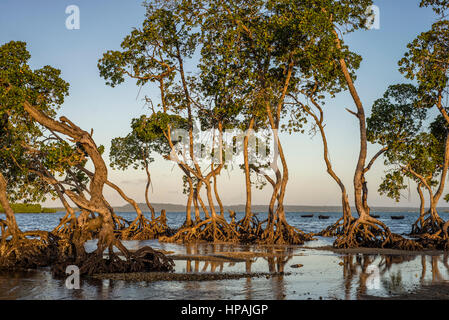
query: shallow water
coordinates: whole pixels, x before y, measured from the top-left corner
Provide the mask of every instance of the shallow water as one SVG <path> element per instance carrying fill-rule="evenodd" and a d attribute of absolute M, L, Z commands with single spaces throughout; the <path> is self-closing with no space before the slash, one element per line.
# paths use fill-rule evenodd
<path fill-rule="evenodd" d="M 303 218 L 301 215 L 310 213 L 294 213 L 290 212 L 286 214 L 287 221 L 292 225 L 306 232 L 318 232 L 337 221 L 341 216 L 341 212 L 335 212 L 313 213 L 313 218 Z M 65 213 L 59 211 L 58 213 L 42 214 L 17 214 L 16 218 L 19 225 L 22 230 L 34 230 L 38 229 L 45 230 L 50 230 L 57 226 L 59 219 L 63 217 Z M 400 234 L 408 234 L 411 230 L 411 225 L 415 222 L 418 217 L 418 212 L 396 212 L 398 213 L 373 212 L 373 214 L 379 215 L 381 220 L 390 228 L 392 232 Z M 185 219 L 185 213 L 179 212 L 167 212 L 167 222 L 170 227 L 180 227 L 183 223 Z M 130 222 L 135 218 L 136 214 L 132 212 L 122 212 L 118 214 Z M 443 212 L 439 215 L 445 220 L 449 219 L 449 212 Z M 260 213 L 257 216 L 260 221 L 266 219 L 266 213 Z M 404 215 L 404 220 L 393 220 L 390 216 L 399 216 Z M 321 220 L 317 217 L 321 214 L 330 217 L 326 220 Z M 243 218 L 243 213 L 237 213 L 236 220 Z M 4 216 L 0 213 L 0 219 Z"/>
<path fill-rule="evenodd" d="M 186 246 L 173 244 L 161 244 L 156 241 L 126 241 L 127 247 L 135 249 L 147 245 L 181 254 L 209 255 L 232 251 L 264 251 L 279 254 L 274 257 L 259 257 L 243 262 L 225 262 L 189 260 L 176 260 L 175 272 L 223 272 L 227 273 L 250 272 L 284 272 L 284 275 L 233 280 L 205 281 L 158 281 L 154 282 L 111 280 L 81 280 L 81 290 L 70 290 L 66 288 L 64 280 L 53 279 L 48 270 L 21 272 L 0 272 L 0 299 L 172 299 L 253 299 L 257 300 L 274 299 L 356 299 L 365 294 L 380 296 L 386 296 L 405 293 L 419 285 L 449 280 L 448 256 L 421 256 L 346 254 L 337 254 L 332 252 L 298 247 L 260 247 L 211 244 L 199 244 Z M 320 244 L 328 244 L 330 239 L 319 239 Z M 296 264 L 303 264 L 302 268 L 292 268 Z"/>
<path fill-rule="evenodd" d="M 268 277 L 261 277 L 213 281 L 173 281 L 139 282 L 116 280 L 81 280 L 81 290 L 70 290 L 65 287 L 65 280 L 53 279 L 48 269 L 23 272 L 0 272 L 0 299 L 196 299 L 320 299 L 356 299 L 364 295 L 388 296 L 405 293 L 420 285 L 449 280 L 448 255 L 433 256 L 419 255 L 391 255 L 339 254 L 312 248 L 332 244 L 332 238 L 318 238 L 318 240 L 307 243 L 303 246 L 286 247 L 204 244 L 184 245 L 160 243 L 156 240 L 142 241 L 124 241 L 127 247 L 134 250 L 146 245 L 184 255 L 219 255 L 223 252 L 239 251 L 263 252 L 270 253 L 271 257 L 257 257 L 240 262 L 227 262 L 188 260 L 175 260 L 175 272 L 183 273 L 200 272 L 218 272 L 229 273 L 254 272 L 285 273 Z M 17 215 L 18 223 L 23 230 L 40 229 L 49 230 L 57 224 L 62 213 L 55 214 L 27 214 Z M 299 214 L 288 213 L 287 218 L 292 225 L 300 227 L 305 231 L 318 231 L 337 220 L 340 215 L 336 213 L 323 213 L 332 217 L 328 220 L 319 220 L 316 213 L 314 218 L 301 218 Z M 418 215 L 410 213 L 386 213 L 381 215 L 383 221 L 396 233 L 406 233 Z M 169 225 L 176 226 L 182 223 L 184 215 L 170 212 L 167 216 Z M 391 220 L 389 215 L 406 215 L 405 220 Z M 88 250 L 95 248 L 95 241 L 91 241 L 86 244 Z M 120 214 L 131 221 L 135 214 Z M 449 214 L 443 212 L 442 217 L 446 219 Z M 297 264 L 304 265 L 299 268 L 291 267 Z"/>

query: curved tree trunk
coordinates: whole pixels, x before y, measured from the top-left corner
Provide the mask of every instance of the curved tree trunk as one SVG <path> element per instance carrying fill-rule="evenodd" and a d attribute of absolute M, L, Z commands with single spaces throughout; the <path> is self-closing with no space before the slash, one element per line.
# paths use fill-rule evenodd
<path fill-rule="evenodd" d="M 148 164 L 147 160 L 145 158 L 145 169 L 147 177 L 147 181 L 145 189 L 145 198 L 146 204 L 149 209 L 151 213 L 151 219 L 154 220 L 155 220 L 155 212 L 154 208 L 151 204 L 149 200 L 149 190 L 151 183 L 151 176 L 149 171 Z"/>
<path fill-rule="evenodd" d="M 200 179 L 200 181 L 198 181 L 196 191 L 196 197 L 204 213 L 206 219 L 210 218 L 209 210 L 208 210 L 203 201 L 201 195 L 201 188 L 203 183 Z"/>
<path fill-rule="evenodd" d="M 436 193 L 435 192 L 434 200 L 437 204 L 444 191 L 448 170 L 449 164 L 449 131 L 447 131 L 446 136 L 445 144 L 444 161 L 440 178 L 440 184 L 438 189 Z"/>
<path fill-rule="evenodd" d="M 189 184 L 189 193 L 187 201 L 186 210 L 186 218 L 185 225 L 188 227 L 192 225 L 191 208 L 193 197 L 193 184 L 192 180 L 190 176 L 187 176 L 187 180 Z"/>
<path fill-rule="evenodd" d="M 93 163 L 95 169 L 90 181 L 89 188 L 90 200 L 84 199 L 69 189 L 65 193 L 74 203 L 82 209 L 99 213 L 101 220 L 101 231 L 100 229 L 96 253 L 100 257 L 105 249 L 109 248 L 109 254 L 113 255 L 113 245 L 117 246 L 125 255 L 128 259 L 130 253 L 116 238 L 114 234 L 114 228 L 113 213 L 104 198 L 103 193 L 104 186 L 108 180 L 108 174 L 107 167 L 97 147 L 90 134 L 80 128 L 64 117 L 60 117 L 60 122 L 49 117 L 33 106 L 26 101 L 24 103 L 24 110 L 30 115 L 32 119 L 50 130 L 66 135 L 78 143 L 89 156 Z"/>
<path fill-rule="evenodd" d="M 216 212 L 212 195 L 212 189 L 210 183 L 210 181 L 205 181 L 206 191 L 206 193 L 208 201 L 212 219 L 216 219 L 217 215 Z"/>
<path fill-rule="evenodd" d="M 14 212 L 10 205 L 7 194 L 7 182 L 2 173 L 0 171 L 0 203 L 3 208 L 5 212 L 6 218 L 6 223 L 8 227 L 9 232 L 13 237 L 20 233 L 20 230 L 17 224 Z"/>
<path fill-rule="evenodd" d="M 72 221 L 74 228 L 77 225 L 78 221 L 76 217 L 75 211 L 70 205 L 65 198 L 62 191 L 58 185 L 54 185 L 54 188 L 57 193 L 60 200 L 66 210 L 66 214 L 60 221 L 60 222 L 56 228 L 54 228 L 52 232 L 58 232 L 64 224 L 68 222 L 68 220 Z"/>
<path fill-rule="evenodd" d="M 425 199 L 422 190 L 422 183 L 418 183 L 417 187 L 417 191 L 420 199 L 420 208 L 419 217 L 412 228 L 412 234 L 415 233 L 414 227 L 418 225 L 419 222 L 420 226 L 421 230 L 424 226 L 425 214 L 426 214 L 425 209 Z"/>
<path fill-rule="evenodd" d="M 219 146 L 218 150 L 219 160 L 219 165 L 214 169 L 214 159 L 212 159 L 211 164 L 211 172 L 207 175 L 206 179 L 210 180 L 211 175 L 213 179 L 213 187 L 216 200 L 219 206 L 220 211 L 220 215 L 224 218 L 224 208 L 221 199 L 219 195 L 217 183 L 217 175 L 220 175 L 222 169 L 224 165 L 223 154 L 223 132 L 222 123 L 220 120 L 218 123 L 218 134 L 219 132 L 218 141 Z M 215 147 L 215 130 L 214 133 L 212 144 Z"/>
<path fill-rule="evenodd" d="M 366 219 L 369 214 L 365 207 L 362 194 L 363 192 L 365 162 L 367 155 L 367 140 L 366 119 L 363 105 L 354 85 L 345 61 L 342 57 L 339 61 L 340 66 L 352 97 L 357 109 L 357 113 L 352 113 L 359 119 L 360 143 L 360 148 L 359 155 L 353 181 L 354 185 L 354 196 L 355 206 L 361 219 Z M 334 33 L 336 40 L 337 48 L 341 51 L 341 44 L 337 33 L 334 29 Z"/>
<path fill-rule="evenodd" d="M 193 200 L 194 206 L 195 218 L 195 222 L 197 223 L 201 222 L 200 212 L 199 208 L 198 197 L 198 191 L 197 187 L 194 187 L 193 192 Z"/>
<path fill-rule="evenodd" d="M 276 143 L 277 145 L 278 150 L 282 165 L 282 176 L 280 185 L 278 198 L 277 217 L 279 221 L 287 223 L 286 222 L 285 213 L 284 204 L 283 206 L 284 201 L 285 193 L 288 180 L 288 168 L 287 164 L 281 143 L 279 139 L 277 131 L 276 130 L 276 135 L 275 137 L 277 141 Z"/>
<path fill-rule="evenodd" d="M 217 183 L 217 175 L 215 172 L 213 164 L 211 164 L 211 169 L 213 173 L 212 178 L 213 176 L 213 186 L 215 198 L 219 206 L 221 216 L 224 217 L 224 208 L 223 204 L 219 195 Z M 218 174 L 220 173 L 219 171 Z"/>
<path fill-rule="evenodd" d="M 312 102 L 318 110 L 320 115 L 319 117 L 308 108 L 307 106 L 303 105 L 303 109 L 310 115 L 313 117 L 315 122 L 319 129 L 323 144 L 323 158 L 326 164 L 327 172 L 334 180 L 338 185 L 341 191 L 341 199 L 343 215 L 343 219 L 345 223 L 352 221 L 352 215 L 347 192 L 346 188 L 342 181 L 338 176 L 333 169 L 332 165 L 329 158 L 329 152 L 326 134 L 324 128 L 323 122 L 324 118 L 324 114 L 322 109 L 320 105 L 312 98 L 311 99 Z"/>
<path fill-rule="evenodd" d="M 419 195 L 420 199 L 420 217 L 423 217 L 425 213 L 425 199 L 421 187 L 422 189 L 422 185 L 420 182 L 417 187 L 417 191 Z"/>

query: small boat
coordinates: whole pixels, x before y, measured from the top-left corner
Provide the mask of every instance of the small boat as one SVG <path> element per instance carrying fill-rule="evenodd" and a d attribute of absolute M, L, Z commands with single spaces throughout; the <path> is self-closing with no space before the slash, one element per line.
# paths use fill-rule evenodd
<path fill-rule="evenodd" d="M 398 220 L 404 219 L 404 216 L 391 216 L 391 219 Z"/>
<path fill-rule="evenodd" d="M 319 215 L 319 219 L 329 219 L 329 216 Z"/>
<path fill-rule="evenodd" d="M 381 218 L 380 217 L 379 215 L 372 215 L 370 216 L 377 219 L 377 218 Z"/>
<path fill-rule="evenodd" d="M 306 218 L 310 218 L 314 216 L 313 214 L 308 214 L 306 215 L 301 215 L 301 217 Z"/>

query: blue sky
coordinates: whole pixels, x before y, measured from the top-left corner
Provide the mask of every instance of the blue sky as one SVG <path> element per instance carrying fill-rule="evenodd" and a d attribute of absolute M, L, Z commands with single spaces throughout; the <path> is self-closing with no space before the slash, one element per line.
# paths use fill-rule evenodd
<path fill-rule="evenodd" d="M 142 100 L 144 94 L 157 99 L 157 92 L 147 88 L 140 91 L 131 80 L 115 88 L 108 87 L 99 75 L 97 64 L 98 60 L 106 50 L 118 49 L 123 38 L 135 27 L 139 27 L 145 17 L 141 0 L 85 0 L 81 1 L 49 0 L 0 0 L 0 43 L 16 40 L 25 41 L 32 55 L 31 64 L 35 68 L 51 65 L 62 70 L 62 77 L 71 84 L 70 93 L 60 112 L 86 130 L 94 129 L 94 137 L 98 144 L 104 144 L 108 152 L 111 138 L 126 135 L 132 118 L 146 112 Z M 407 44 L 421 32 L 428 30 L 436 17 L 430 9 L 418 8 L 419 0 L 374 0 L 375 4 L 380 8 L 380 29 L 354 33 L 344 38 L 352 50 L 363 56 L 363 62 L 357 74 L 356 84 L 368 115 L 374 100 L 380 97 L 389 85 L 406 81 L 398 71 L 397 62 L 403 56 Z M 286 200 L 286 204 L 319 205 L 338 205 L 340 201 L 338 187 L 325 171 L 320 137 L 305 135 L 281 135 L 286 153 L 290 175 Z M 356 119 L 343 109 L 348 108 L 354 109 L 354 103 L 346 91 L 327 103 L 326 126 L 331 158 L 335 170 L 343 179 L 352 199 L 352 178 L 358 154 L 359 133 Z M 151 196 L 153 202 L 185 203 L 179 169 L 167 161 L 158 158 L 152 165 L 153 189 Z M 236 169 L 223 173 L 219 181 L 222 199 L 225 204 L 244 203 L 244 175 Z M 122 186 L 127 193 L 138 201 L 144 202 L 145 173 L 139 171 L 129 170 L 124 172 L 111 170 L 110 179 Z M 394 201 L 376 194 L 384 169 L 381 160 L 373 168 L 367 177 L 370 190 L 369 204 L 375 206 L 396 205 Z M 77 5 L 80 10 L 80 30 L 68 30 L 65 26 L 67 15 L 64 10 L 70 5 Z M 411 183 L 411 195 L 406 192 L 400 206 L 416 206 L 418 198 Z M 257 204 L 265 204 L 271 191 L 267 188 L 262 191 L 255 191 L 253 202 Z M 113 205 L 123 204 L 122 200 L 110 189 L 105 193 Z M 371 156 L 377 151 L 378 146 L 369 146 Z"/>

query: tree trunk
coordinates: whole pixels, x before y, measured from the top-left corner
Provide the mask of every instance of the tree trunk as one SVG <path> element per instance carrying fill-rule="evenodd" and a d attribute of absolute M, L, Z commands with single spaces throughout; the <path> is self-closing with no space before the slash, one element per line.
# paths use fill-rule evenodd
<path fill-rule="evenodd" d="M 420 198 L 420 214 L 419 219 L 418 219 L 421 225 L 421 229 L 422 228 L 424 224 L 425 212 L 425 199 L 421 187 L 422 189 L 422 185 L 420 182 L 417 186 L 417 191 Z"/>
<path fill-rule="evenodd" d="M 14 212 L 10 205 L 7 194 L 7 182 L 2 173 L 0 171 L 0 203 L 3 208 L 5 212 L 6 218 L 6 223 L 8 227 L 9 232 L 14 238 L 20 231 L 16 221 Z"/>
<path fill-rule="evenodd" d="M 89 156 L 93 163 L 95 169 L 89 185 L 89 193 L 91 197 L 89 200 L 84 199 L 69 189 L 65 193 L 80 208 L 93 212 L 97 212 L 100 216 L 102 222 L 97 245 L 97 253 L 99 254 L 103 252 L 105 248 L 109 248 L 110 254 L 113 254 L 112 248 L 115 244 L 128 258 L 129 252 L 115 237 L 114 232 L 113 211 L 111 211 L 103 196 L 103 190 L 104 186 L 108 180 L 108 174 L 107 167 L 97 147 L 90 134 L 80 128 L 64 117 L 60 117 L 60 122 L 49 117 L 26 101 L 24 103 L 24 109 L 31 117 L 34 120 L 46 128 L 65 135 L 77 142 Z"/>
<path fill-rule="evenodd" d="M 193 193 L 193 199 L 195 215 L 195 222 L 197 223 L 201 222 L 200 212 L 199 208 L 198 197 L 198 189 L 195 187 L 194 186 Z"/>
<path fill-rule="evenodd" d="M 148 168 L 148 164 L 146 160 L 145 161 L 145 169 L 147 177 L 147 181 L 145 191 L 145 199 L 147 207 L 150 209 L 151 215 L 151 219 L 154 220 L 155 220 L 155 211 L 149 200 L 149 190 L 151 183 L 151 176 Z"/>
<path fill-rule="evenodd" d="M 342 181 L 338 176 L 333 169 L 332 165 L 329 158 L 329 152 L 326 134 L 324 130 L 323 122 L 324 118 L 323 110 L 319 104 L 312 98 L 311 99 L 312 102 L 318 110 L 320 114 L 320 118 L 307 107 L 303 105 L 303 109 L 310 115 L 313 117 L 319 129 L 323 144 L 323 158 L 326 164 L 327 172 L 335 181 L 338 185 L 341 191 L 341 197 L 343 216 L 344 222 L 348 222 L 352 220 L 352 215 L 351 211 L 347 192 L 345 186 Z"/>
<path fill-rule="evenodd" d="M 210 181 L 206 181 L 205 184 L 206 188 L 206 192 L 208 201 L 212 219 L 216 219 L 216 212 L 212 195 L 212 189 L 210 183 Z"/>
<path fill-rule="evenodd" d="M 286 223 L 285 212 L 284 205 L 283 205 L 288 178 L 288 168 L 282 146 L 276 131 L 276 137 L 279 155 L 280 157 L 283 169 L 282 172 L 282 176 L 279 193 L 278 198 L 277 218 L 282 222 Z"/>
<path fill-rule="evenodd" d="M 359 119 L 360 142 L 360 148 L 358 160 L 353 180 L 354 186 L 354 193 L 355 205 L 360 218 L 365 220 L 369 214 L 364 205 L 362 193 L 363 193 L 363 176 L 365 167 L 365 163 L 367 155 L 367 143 L 366 120 L 364 109 L 347 67 L 345 60 L 343 58 L 339 59 L 340 66 L 352 97 L 357 109 L 356 117 Z M 334 34 L 336 38 L 336 44 L 338 49 L 341 50 L 341 44 L 337 33 L 334 29 Z"/>
<path fill-rule="evenodd" d="M 438 189 L 436 193 L 435 192 L 434 200 L 437 204 L 439 200 L 443 193 L 445 186 L 449 164 L 449 131 L 447 131 L 446 136 L 445 144 L 444 161 L 442 169 L 441 177 L 440 178 L 440 184 Z"/>
<path fill-rule="evenodd" d="M 249 137 L 252 131 L 254 124 L 255 120 L 253 116 L 250 121 L 249 126 L 247 133 L 244 138 L 243 143 L 244 170 L 245 174 L 246 197 L 245 212 L 245 216 L 244 221 L 250 221 L 252 217 L 251 207 L 252 195 L 251 180 L 249 162 L 248 147 L 249 141 Z"/>
<path fill-rule="evenodd" d="M 213 184 L 214 194 L 217 202 L 219 206 L 221 216 L 224 217 L 224 209 L 223 204 L 219 195 L 217 183 L 217 174 L 215 173 L 213 163 L 211 165 L 211 169 L 213 173 Z"/>
<path fill-rule="evenodd" d="M 190 176 L 187 176 L 187 180 L 189 184 L 189 193 L 187 201 L 186 212 L 186 218 L 185 225 L 188 227 L 192 225 L 191 208 L 193 197 L 193 192 L 194 192 L 193 188 L 193 184 L 192 180 Z"/>

